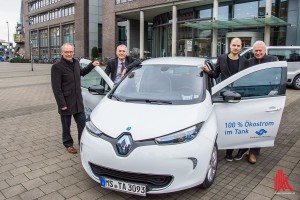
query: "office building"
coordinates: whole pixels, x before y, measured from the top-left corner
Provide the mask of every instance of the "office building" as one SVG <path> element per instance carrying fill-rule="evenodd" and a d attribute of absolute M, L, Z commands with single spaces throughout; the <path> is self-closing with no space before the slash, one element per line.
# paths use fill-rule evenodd
<path fill-rule="evenodd" d="M 91 49 L 94 47 L 101 47 L 101 38 L 99 39 L 101 35 L 101 24 L 102 0 L 23 0 L 22 3 L 23 21 L 22 25 L 25 29 L 24 33 L 25 37 L 25 57 L 30 59 L 30 53 L 31 51 L 34 59 L 46 60 L 60 58 L 61 55 L 60 50 L 61 45 L 66 42 L 74 44 L 75 48 L 75 57 L 88 57 L 91 53 Z"/>
<path fill-rule="evenodd" d="M 243 42 L 243 47 L 251 46 L 256 40 L 264 40 L 267 45 L 300 45 L 300 28 L 299 0 L 236 0 L 230 1 L 210 0 L 206 1 L 202 0 L 153 0 L 149 1 L 141 0 L 103 0 L 103 56 L 114 56 L 115 46 L 119 43 L 126 43 L 130 50 L 137 48 L 142 52 L 151 51 L 151 57 L 172 56 L 184 56 L 207 57 L 216 56 L 222 53 L 228 52 L 230 39 L 234 37 L 240 37 Z M 120 21 L 123 21 L 124 26 L 120 26 Z"/>

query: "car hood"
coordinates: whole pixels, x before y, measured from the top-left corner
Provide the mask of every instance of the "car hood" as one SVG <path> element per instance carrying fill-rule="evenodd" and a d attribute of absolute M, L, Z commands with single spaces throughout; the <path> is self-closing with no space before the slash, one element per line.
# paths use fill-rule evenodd
<path fill-rule="evenodd" d="M 189 105 L 162 105 L 146 104 L 123 102 L 112 100 L 105 97 L 96 107 L 91 114 L 90 118 L 94 125 L 105 134 L 113 138 L 119 137 L 122 133 L 127 132 L 131 133 L 134 141 L 150 139 L 158 137 L 172 133 L 189 127 L 206 120 L 212 109 L 212 104 L 209 97 L 206 101 L 197 104 Z"/>

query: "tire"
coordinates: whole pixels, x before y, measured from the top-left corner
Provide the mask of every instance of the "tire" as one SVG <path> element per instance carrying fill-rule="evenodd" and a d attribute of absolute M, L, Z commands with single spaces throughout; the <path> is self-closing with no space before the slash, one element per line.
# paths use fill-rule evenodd
<path fill-rule="evenodd" d="M 215 143 L 211 156 L 211 158 L 209 162 L 209 165 L 207 173 L 204 181 L 200 186 L 200 187 L 205 189 L 210 187 L 213 183 L 215 179 L 217 169 L 218 159 L 217 161 L 218 154 L 218 150 L 217 143 Z"/>
<path fill-rule="evenodd" d="M 294 89 L 300 90 L 300 75 L 298 75 L 294 78 L 293 83 L 294 84 L 292 84 Z"/>

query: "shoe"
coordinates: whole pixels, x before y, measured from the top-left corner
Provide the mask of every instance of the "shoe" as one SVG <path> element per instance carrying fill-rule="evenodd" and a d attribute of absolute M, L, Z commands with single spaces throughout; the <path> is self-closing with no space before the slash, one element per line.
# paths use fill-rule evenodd
<path fill-rule="evenodd" d="M 233 157 L 232 154 L 226 154 L 225 159 L 227 159 L 225 160 L 229 162 L 233 161 Z"/>
<path fill-rule="evenodd" d="M 247 153 L 249 149 L 240 149 L 237 154 L 234 158 L 234 160 L 238 160 L 237 161 L 242 159 Z"/>
<path fill-rule="evenodd" d="M 67 151 L 72 154 L 76 154 L 77 152 L 77 150 L 72 146 L 71 146 L 67 148 Z"/>
<path fill-rule="evenodd" d="M 249 153 L 248 157 L 248 161 L 252 164 L 255 164 L 256 162 L 256 157 L 253 153 Z"/>

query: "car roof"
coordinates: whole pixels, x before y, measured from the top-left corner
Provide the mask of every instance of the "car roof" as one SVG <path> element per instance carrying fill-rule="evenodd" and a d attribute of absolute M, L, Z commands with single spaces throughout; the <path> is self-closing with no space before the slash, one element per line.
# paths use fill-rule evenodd
<path fill-rule="evenodd" d="M 202 58 L 192 57 L 162 57 L 158 58 L 153 58 L 146 60 L 142 62 L 142 65 L 156 65 L 160 64 L 162 65 L 166 64 L 173 65 L 181 65 L 196 66 L 203 65 L 206 59 Z"/>

